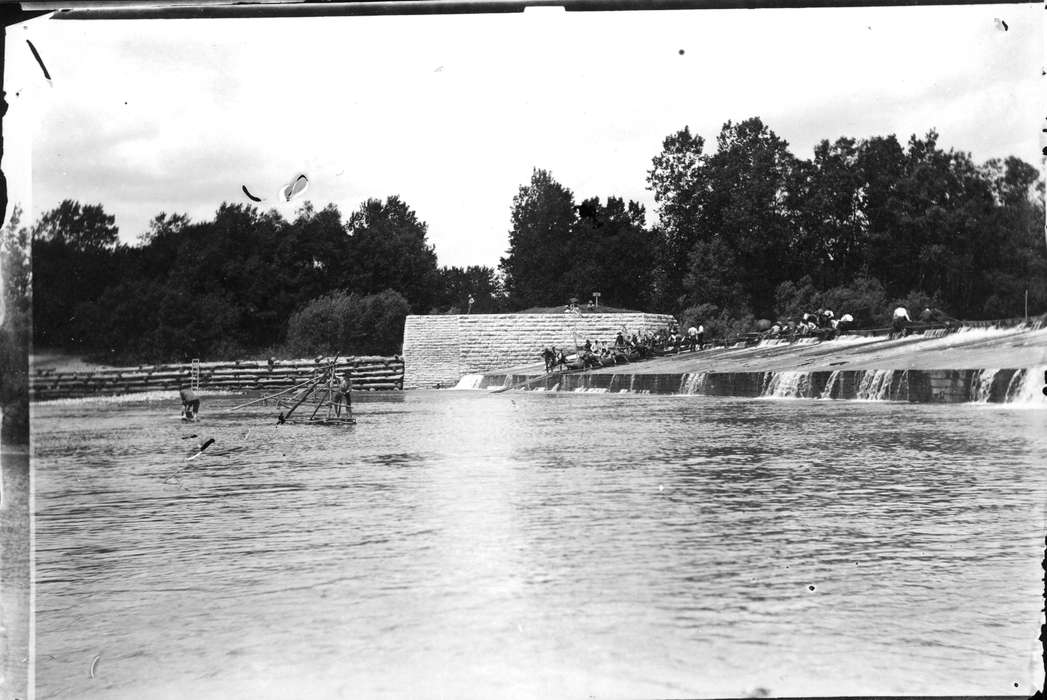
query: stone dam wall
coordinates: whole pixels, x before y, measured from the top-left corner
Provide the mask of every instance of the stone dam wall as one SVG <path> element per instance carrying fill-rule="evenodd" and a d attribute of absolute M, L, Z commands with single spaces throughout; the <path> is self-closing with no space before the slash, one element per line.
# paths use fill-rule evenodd
<path fill-rule="evenodd" d="M 830 372 L 736 372 L 676 374 L 607 374 L 569 373 L 545 377 L 520 374 L 494 374 L 477 376 L 472 388 L 525 387 L 530 390 L 614 393 L 677 394 L 748 397 L 906 401 L 924 403 L 1006 403 L 1038 400 L 1044 385 L 1044 370 L 1037 368 L 989 370 L 845 370 Z"/>
<path fill-rule="evenodd" d="M 405 322 L 403 353 L 405 388 L 430 388 L 437 385 L 453 386 L 463 375 L 519 365 L 541 362 L 540 353 L 545 346 L 573 348 L 576 336 L 580 344 L 587 340 L 612 343 L 620 330 L 640 334 L 668 326 L 674 320 L 669 315 L 645 313 L 597 313 L 584 312 L 580 314 L 497 314 L 408 316 Z"/>
<path fill-rule="evenodd" d="M 134 393 L 150 391 L 177 390 L 181 384 L 188 384 L 192 375 L 193 364 L 167 364 L 163 365 L 64 372 L 47 370 L 30 371 L 30 398 L 37 400 Z M 199 384 L 201 389 L 277 391 L 306 381 L 319 369 L 329 367 L 332 357 L 321 360 L 291 360 L 275 361 L 271 364 L 266 361 L 199 363 Z M 337 357 L 336 371 L 351 370 L 351 382 L 353 390 L 397 390 L 403 388 L 403 360 L 399 357 L 368 357 Z"/>

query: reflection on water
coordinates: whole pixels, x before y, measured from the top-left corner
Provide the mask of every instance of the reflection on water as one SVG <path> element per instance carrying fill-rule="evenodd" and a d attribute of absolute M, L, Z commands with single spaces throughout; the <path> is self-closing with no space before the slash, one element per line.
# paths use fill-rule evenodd
<path fill-rule="evenodd" d="M 976 407 L 640 396 L 413 392 L 360 399 L 356 427 L 276 426 L 270 409 L 222 414 L 238 397 L 207 400 L 200 424 L 178 423 L 176 406 L 151 403 L 34 405 L 37 610 L 37 697 L 659 697 L 744 695 L 764 689 L 775 695 L 893 693 L 956 694 L 1028 692 L 1037 678 L 1047 414 Z M 217 441 L 203 457 L 187 463 L 194 432 Z"/>

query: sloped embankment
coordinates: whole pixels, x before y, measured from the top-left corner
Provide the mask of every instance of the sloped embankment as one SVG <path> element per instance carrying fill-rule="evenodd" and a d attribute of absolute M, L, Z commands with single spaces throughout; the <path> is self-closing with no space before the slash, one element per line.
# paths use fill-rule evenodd
<path fill-rule="evenodd" d="M 885 337 L 845 336 L 834 341 L 763 342 L 750 347 L 719 348 L 667 356 L 643 362 L 551 376 L 534 382 L 544 372 L 540 365 L 517 367 L 463 379 L 462 387 L 480 388 L 521 385 L 531 379 L 529 388 L 541 390 L 694 394 L 755 397 L 893 400 L 920 402 L 1001 402 L 1047 404 L 1042 392 L 1047 356 L 1047 329 L 1022 325 L 1013 327 L 963 328 L 948 334 L 916 335 L 890 340 Z"/>

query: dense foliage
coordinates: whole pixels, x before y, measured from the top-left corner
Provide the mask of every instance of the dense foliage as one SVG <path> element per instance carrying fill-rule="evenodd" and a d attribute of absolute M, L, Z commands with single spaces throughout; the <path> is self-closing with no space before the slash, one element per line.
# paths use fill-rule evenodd
<path fill-rule="evenodd" d="M 339 291 L 317 298 L 292 315 L 288 323 L 287 351 L 297 356 L 346 354 L 359 355 L 390 354 L 396 352 L 401 341 L 404 322 L 409 310 L 408 301 L 399 293 L 389 289 L 381 293 L 363 296 Z"/>
<path fill-rule="evenodd" d="M 704 141 L 684 130 L 667 138 L 647 177 L 659 208 L 664 255 L 653 278 L 665 280 L 654 301 L 667 309 L 706 304 L 734 318 L 785 316 L 825 304 L 879 322 L 890 304 L 907 300 L 910 306 L 936 305 L 963 319 L 1023 315 L 1026 289 L 1031 310 L 1047 308 L 1047 257 L 1043 233 L 1043 190 L 1034 168 L 1014 157 L 976 165 L 968 154 L 939 148 L 934 130 L 902 147 L 894 136 L 820 142 L 811 161 L 794 158 L 786 144 L 756 117 L 738 124 L 726 123 L 720 133 L 715 154 L 704 153 Z"/>
<path fill-rule="evenodd" d="M 589 198 L 576 206 L 572 192 L 555 181 L 547 171 L 535 169 L 529 184 L 521 187 L 513 202 L 510 248 L 500 265 L 510 305 L 516 309 L 562 305 L 572 297 L 587 299 L 597 290 L 607 303 L 626 308 L 642 308 L 648 301 L 648 281 L 655 259 L 656 237 L 644 228 L 645 209 L 639 204 L 612 197 L 603 206 L 598 198 Z"/>
<path fill-rule="evenodd" d="M 726 122 L 716 139 L 715 152 L 707 152 L 705 140 L 685 128 L 667 137 L 646 176 L 657 206 L 658 224 L 647 230 L 641 206 L 611 197 L 605 207 L 592 198 L 575 207 L 573 195 L 547 172 L 538 169 L 514 199 L 509 253 L 500 264 L 513 308 L 559 305 L 572 296 L 585 299 L 598 290 L 606 304 L 671 312 L 689 324 L 702 318 L 716 333 L 747 329 L 756 318 L 784 318 L 824 306 L 851 313 L 862 324 L 880 324 L 895 304 L 938 307 L 957 317 L 974 319 L 1023 315 L 1027 290 L 1030 310 L 1042 312 L 1047 305 L 1047 260 L 1043 232 L 1043 190 L 1035 168 L 1014 157 L 976 165 L 968 154 L 939 148 L 937 132 L 911 138 L 905 148 L 892 136 L 819 142 L 810 161 L 794 157 L 786 143 L 756 117 L 739 123 Z"/>
<path fill-rule="evenodd" d="M 21 225 L 21 212 L 16 207 L 7 225 L 0 232 L 0 414 L 2 418 L 1 439 L 6 444 L 28 444 L 28 353 L 31 326 L 30 322 L 31 286 L 29 255 L 29 230 Z"/>
<path fill-rule="evenodd" d="M 135 246 L 118 245 L 112 217 L 104 214 L 101 206 L 68 201 L 43 216 L 33 231 L 33 276 L 38 292 L 34 301 L 34 334 L 37 345 L 77 351 L 108 360 L 162 361 L 228 357 L 265 352 L 358 352 L 391 354 L 399 352 L 405 314 L 446 310 L 433 305 L 445 301 L 444 276 L 426 239 L 426 225 L 396 196 L 384 200 L 368 199 L 345 223 L 334 205 L 317 211 L 306 203 L 292 220 L 240 204 L 222 204 L 211 221 L 193 222 L 183 215 L 158 214 Z M 308 334 L 307 320 L 336 297 L 353 316 L 327 344 Z M 470 279 L 492 282 L 467 287 L 485 307 L 494 308 L 498 291 L 489 268 L 470 268 Z"/>
<path fill-rule="evenodd" d="M 674 313 L 686 324 L 702 319 L 713 335 L 748 329 L 756 319 L 789 317 L 822 306 L 852 314 L 860 324 L 880 324 L 895 303 L 938 307 L 955 317 L 974 319 L 1022 315 L 1027 292 L 1030 313 L 1047 310 L 1047 258 L 1043 226 L 1043 186 L 1034 167 L 1014 157 L 975 164 L 969 154 L 940 148 L 935 131 L 902 145 L 893 135 L 820 142 L 809 160 L 799 158 L 758 118 L 723 125 L 711 152 L 702 137 L 685 128 L 667 137 L 646 176 L 656 204 L 657 224 L 648 226 L 643 205 L 617 197 L 577 199 L 547 171 L 536 168 L 512 201 L 508 249 L 497 270 L 488 267 L 440 268 L 424 223 L 400 198 L 368 199 L 344 221 L 334 205 L 317 211 L 306 203 L 292 220 L 242 204 L 221 204 L 212 220 L 193 222 L 183 215 L 158 214 L 134 246 L 120 245 L 115 220 L 99 206 L 65 200 L 28 230 L 15 224 L 5 230 L 5 290 L 24 299 L 30 273 L 23 250 L 32 239 L 33 329 L 35 343 L 112 360 L 161 361 L 275 352 L 398 352 L 406 313 L 483 313 L 560 306 L 573 296 L 584 302 L 600 291 L 600 305 Z M 9 332 L 26 332 L 10 315 Z"/>

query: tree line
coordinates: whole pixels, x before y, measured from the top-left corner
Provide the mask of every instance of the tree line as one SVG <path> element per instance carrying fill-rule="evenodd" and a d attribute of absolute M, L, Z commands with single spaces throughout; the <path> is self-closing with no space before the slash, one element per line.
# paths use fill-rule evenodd
<path fill-rule="evenodd" d="M 398 353 L 405 314 L 513 311 L 561 306 L 573 297 L 585 300 L 598 290 L 601 305 L 671 313 L 687 324 L 700 319 L 713 334 L 748 329 L 758 317 L 776 320 L 822 306 L 853 314 L 860 323 L 882 323 L 894 304 L 937 307 L 956 317 L 974 319 L 1022 315 L 1027 294 L 1030 312 L 1047 309 L 1047 252 L 1044 241 L 1043 186 L 1034 167 L 1014 157 L 976 164 L 968 153 L 942 149 L 933 130 L 902 145 L 894 135 L 820 142 L 809 160 L 799 158 L 758 118 L 723 125 L 712 149 L 687 127 L 666 137 L 646 176 L 656 207 L 653 226 L 642 204 L 614 196 L 579 200 L 546 170 L 536 169 L 511 202 L 509 248 L 497 267 L 440 267 L 424 222 L 399 196 L 366 200 L 346 220 L 334 205 L 317 210 L 307 203 L 291 219 L 244 204 L 223 203 L 210 221 L 191 221 L 184 215 L 159 213 L 133 246 L 120 243 L 115 219 L 99 205 L 66 200 L 27 227 L 14 220 L 4 229 L 5 260 L 18 267 L 4 278 L 32 289 L 32 335 L 37 347 L 59 348 L 110 361 L 164 361 L 274 353 Z"/>
<path fill-rule="evenodd" d="M 40 217 L 27 236 L 32 242 L 33 336 L 36 346 L 76 351 L 99 360 L 152 362 L 262 354 L 336 352 L 358 354 L 398 353 L 406 314 L 462 310 L 470 295 L 475 297 L 474 312 L 494 310 L 500 302 L 493 268 L 439 268 L 424 222 L 397 196 L 368 200 L 345 220 L 334 205 L 316 211 L 308 202 L 290 219 L 243 204 L 221 204 L 212 220 L 193 222 L 184 215 L 157 214 L 135 245 L 120 244 L 115 219 L 100 205 L 66 201 Z"/>
<path fill-rule="evenodd" d="M 500 265 L 509 302 L 514 308 L 561 303 L 567 295 L 587 298 L 594 289 L 613 305 L 671 312 L 687 324 L 700 320 L 716 334 L 750 330 L 755 319 L 783 320 L 823 306 L 851 313 L 860 324 L 884 324 L 893 306 L 936 307 L 958 318 L 979 319 L 1021 316 L 1025 311 L 1042 312 L 1047 306 L 1047 249 L 1044 238 L 1043 185 L 1035 168 L 1014 156 L 976 164 L 968 153 L 942 149 L 935 131 L 901 144 L 894 135 L 857 140 L 847 137 L 818 143 L 811 159 L 796 158 L 783 140 L 756 117 L 742 122 L 724 124 L 711 151 L 702 137 L 685 128 L 667 137 L 646 176 L 656 204 L 657 224 L 644 228 L 642 207 L 632 201 L 587 199 L 576 205 L 573 195 L 544 170 L 536 170 L 514 200 L 509 252 Z"/>

